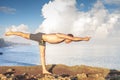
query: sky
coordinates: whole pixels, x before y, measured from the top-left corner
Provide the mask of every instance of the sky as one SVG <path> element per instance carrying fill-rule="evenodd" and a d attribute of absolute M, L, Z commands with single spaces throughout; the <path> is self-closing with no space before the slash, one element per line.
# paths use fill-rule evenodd
<path fill-rule="evenodd" d="M 43 6 L 46 2 L 47 4 L 49 0 L 0 0 L 0 26 L 2 29 L 0 29 L 0 31 L 2 30 L 2 33 L 6 30 L 4 29 L 13 25 L 18 26 L 22 24 L 27 25 L 30 29 L 30 31 L 33 31 L 42 23 L 43 19 L 41 12 L 42 5 Z"/>
<path fill-rule="evenodd" d="M 94 38 L 101 39 L 109 39 L 107 38 L 115 39 L 119 39 L 120 29 L 119 24 L 120 26 L 120 1 L 118 0 L 0 0 L 0 36 L 3 37 L 4 37 L 4 33 L 9 30 L 16 31 L 18 31 L 32 33 L 42 32 L 47 33 L 71 33 L 76 36 L 90 36 Z"/>
<path fill-rule="evenodd" d="M 120 26 L 119 28 L 120 22 L 120 1 L 118 0 L 0 0 L 0 36 L 3 37 L 5 32 L 10 30 L 14 31 L 18 31 L 32 33 L 42 32 L 47 33 L 71 33 L 76 36 L 90 36 L 94 39 L 102 40 L 101 39 L 108 41 L 110 37 L 110 40 L 114 39 L 116 43 L 117 42 L 119 41 L 120 31 Z"/>
<path fill-rule="evenodd" d="M 120 16 L 119 13 L 120 5 L 119 7 L 120 1 L 118 0 L 77 0 L 70 0 L 72 1 L 66 0 L 0 0 L 0 35 L 2 36 L 6 30 L 6 29 L 13 28 L 13 27 L 18 30 L 22 28 L 21 32 L 25 27 L 25 30 L 27 30 L 27 32 L 33 32 L 31 33 L 42 31 L 46 33 L 56 32 L 71 33 L 75 34 L 76 35 L 85 33 L 85 30 L 93 32 L 95 35 L 95 31 L 97 32 L 96 34 L 101 34 L 98 26 L 102 26 L 99 24 L 107 25 L 109 24 L 105 23 L 104 19 L 109 20 L 110 23 L 112 23 L 111 25 L 118 23 L 120 19 L 119 20 Z M 115 18 L 116 22 L 113 22 L 115 23 L 110 22 L 110 19 L 112 19 L 112 15 Z M 106 28 L 104 30 L 106 36 L 109 33 L 105 30 Z M 86 27 L 90 27 L 89 30 L 88 30 L 84 28 Z M 92 31 L 90 30 L 91 29 L 93 28 L 96 30 Z M 99 17 L 101 18 L 99 21 Z M 102 17 L 98 16 L 101 15 Z M 102 13 L 103 10 L 103 15 Z M 98 21 L 99 23 L 96 22 Z M 94 28 L 96 28 L 97 26 L 97 29 Z M 66 8 L 66 12 L 65 10 Z M 97 12 L 98 10 L 98 14 Z M 94 23 L 93 21 L 94 19 Z M 96 5 L 97 4 L 99 5 Z M 80 19 L 81 18 L 83 19 Z M 81 27 L 78 27 L 79 26 Z M 92 27 L 93 26 L 95 27 Z M 64 28 L 65 27 L 67 28 Z"/>
<path fill-rule="evenodd" d="M 2 35 L 7 27 L 11 27 L 13 25 L 17 27 L 18 26 L 22 24 L 27 25 L 30 31 L 30 32 L 34 32 L 39 26 L 42 22 L 43 22 L 44 18 L 42 14 L 42 10 L 43 6 L 49 2 L 51 0 L 0 0 L 0 35 Z M 85 0 L 77 0 L 78 4 L 77 2 L 75 6 L 79 7 L 77 8 L 80 9 L 80 4 L 83 3 L 87 3 L 85 2 L 83 1 Z M 91 5 L 96 1 L 94 0 L 90 0 L 93 2 L 88 5 Z M 85 11 L 89 8 L 87 6 L 84 11 Z M 88 3 L 89 1 L 86 2 Z"/>

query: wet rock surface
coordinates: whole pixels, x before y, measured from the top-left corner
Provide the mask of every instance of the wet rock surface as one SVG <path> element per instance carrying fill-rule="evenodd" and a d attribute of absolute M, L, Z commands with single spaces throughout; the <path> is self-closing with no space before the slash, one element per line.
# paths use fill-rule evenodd
<path fill-rule="evenodd" d="M 94 67 L 82 65 L 80 66 L 74 66 L 58 65 L 47 65 L 47 69 L 53 74 L 49 75 L 44 75 L 42 74 L 42 70 L 41 66 L 0 66 L 0 80 L 120 80 L 120 71 L 116 70 L 112 70 L 105 68 Z"/>

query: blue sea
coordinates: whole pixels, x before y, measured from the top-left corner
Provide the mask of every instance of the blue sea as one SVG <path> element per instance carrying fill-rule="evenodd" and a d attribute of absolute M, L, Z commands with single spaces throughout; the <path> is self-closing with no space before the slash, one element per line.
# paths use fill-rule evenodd
<path fill-rule="evenodd" d="M 0 56 L 0 66 L 5 66 L 3 65 L 8 66 L 15 66 L 19 65 L 23 66 L 36 65 L 40 63 L 39 56 L 39 54 L 37 46 L 31 45 L 15 45 L 17 46 L 13 45 L 15 46 L 3 47 L 5 48 L 0 48 L 0 52 L 4 53 L 1 55 Z"/>
<path fill-rule="evenodd" d="M 73 47 L 73 50 L 68 50 L 72 48 L 66 46 L 64 47 L 62 46 L 58 48 L 55 47 L 57 46 L 54 46 L 51 45 L 47 47 L 46 54 L 46 59 L 47 64 L 63 64 L 71 66 L 78 65 L 85 65 L 99 67 L 103 67 L 112 69 L 116 69 L 120 70 L 120 55 L 118 50 L 119 50 L 118 48 L 114 47 L 108 48 L 110 49 L 106 51 L 106 48 L 101 47 L 98 49 L 93 48 L 95 47 L 89 47 L 89 48 L 85 46 L 83 47 L 77 48 L 74 51 L 75 47 Z M 0 48 L 0 52 L 4 53 L 0 55 L 0 66 L 30 66 L 39 65 L 41 64 L 40 59 L 40 55 L 38 45 L 16 45 L 12 46 Z"/>

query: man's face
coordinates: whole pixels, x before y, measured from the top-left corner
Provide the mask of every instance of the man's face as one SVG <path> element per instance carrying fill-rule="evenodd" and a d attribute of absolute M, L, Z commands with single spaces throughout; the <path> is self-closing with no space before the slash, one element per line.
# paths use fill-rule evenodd
<path fill-rule="evenodd" d="M 68 43 L 72 42 L 72 40 L 66 39 L 65 38 L 65 43 L 70 44 Z"/>

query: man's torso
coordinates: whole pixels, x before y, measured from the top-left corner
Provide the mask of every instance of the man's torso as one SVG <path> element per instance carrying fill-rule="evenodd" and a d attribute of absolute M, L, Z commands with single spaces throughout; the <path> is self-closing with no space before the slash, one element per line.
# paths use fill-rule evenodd
<path fill-rule="evenodd" d="M 52 34 L 43 34 L 42 36 L 43 40 L 49 43 L 56 44 L 64 41 L 64 38 L 59 37 L 54 33 Z"/>

